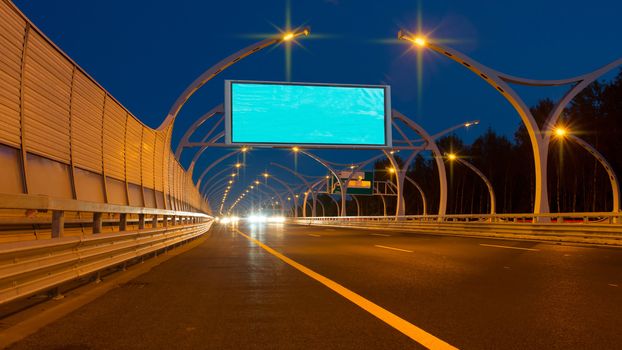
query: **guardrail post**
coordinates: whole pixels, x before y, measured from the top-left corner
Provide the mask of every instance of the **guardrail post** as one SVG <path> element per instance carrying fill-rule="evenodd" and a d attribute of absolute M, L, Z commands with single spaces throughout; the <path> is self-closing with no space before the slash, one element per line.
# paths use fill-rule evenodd
<path fill-rule="evenodd" d="M 64 211 L 55 210 L 52 214 L 52 232 L 51 237 L 54 238 L 58 238 L 63 236 L 64 230 Z"/>
<path fill-rule="evenodd" d="M 120 213 L 119 230 L 120 231 L 126 231 L 127 229 L 127 215 L 126 213 L 122 213 L 121 215 Z"/>
<path fill-rule="evenodd" d="M 168 217 L 169 216 L 165 215 L 163 217 L 163 227 L 166 228 L 168 227 Z"/>
<path fill-rule="evenodd" d="M 95 234 L 101 233 L 102 229 L 103 221 L 103 214 L 100 212 L 94 212 L 93 215 L 93 220 L 92 233 Z"/>
<path fill-rule="evenodd" d="M 139 217 L 138 228 L 142 230 L 143 229 L 145 228 L 145 214 L 139 214 Z"/>
<path fill-rule="evenodd" d="M 158 215 L 153 215 L 152 220 L 152 228 L 157 228 L 158 226 Z"/>

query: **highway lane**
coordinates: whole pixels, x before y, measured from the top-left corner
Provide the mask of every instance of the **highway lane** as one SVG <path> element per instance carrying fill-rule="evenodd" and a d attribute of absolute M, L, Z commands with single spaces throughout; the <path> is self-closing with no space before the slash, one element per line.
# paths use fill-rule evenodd
<path fill-rule="evenodd" d="M 269 245 L 287 256 L 359 293 L 431 333 L 460 348 L 493 349 L 619 348 L 622 337 L 618 326 L 622 321 L 618 306 L 622 300 L 622 250 L 614 248 L 583 247 L 500 240 L 467 238 L 370 230 L 294 226 L 276 227 L 268 228 L 256 227 L 257 236 Z"/>
<path fill-rule="evenodd" d="M 307 268 L 335 282 L 451 345 L 466 349 L 602 349 L 619 348 L 622 292 L 622 249 L 566 246 L 525 242 L 415 234 L 384 231 L 267 224 L 263 225 L 240 225 L 237 229 L 218 227 L 204 244 L 165 263 L 137 279 L 131 286 L 119 288 L 17 344 L 14 349 L 43 348 L 55 349 L 67 344 L 87 348 L 292 348 L 335 348 L 404 349 L 421 347 L 398 331 L 327 287 L 280 260 L 243 236 L 248 235 Z"/>
<path fill-rule="evenodd" d="M 205 242 L 196 248 L 172 258 L 129 283 L 112 290 L 94 301 L 43 328 L 38 332 L 13 345 L 10 349 L 300 349 L 422 349 L 418 344 L 343 298 L 275 258 L 237 233 L 216 227 Z"/>

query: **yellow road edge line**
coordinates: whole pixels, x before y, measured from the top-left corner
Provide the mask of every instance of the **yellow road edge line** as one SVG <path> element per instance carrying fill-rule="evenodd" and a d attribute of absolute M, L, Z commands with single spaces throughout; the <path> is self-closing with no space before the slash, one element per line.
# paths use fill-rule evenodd
<path fill-rule="evenodd" d="M 457 349 L 457 348 L 438 338 L 372 302 L 332 280 L 310 269 L 275 250 L 258 240 L 247 235 L 235 227 L 236 232 L 259 246 L 274 256 L 324 285 L 389 325 L 399 331 L 413 340 L 429 349 L 440 350 Z"/>
<path fill-rule="evenodd" d="M 308 236 L 317 237 L 322 237 L 320 235 L 314 234 L 307 234 Z"/>
<path fill-rule="evenodd" d="M 392 247 L 381 245 L 375 245 L 375 247 L 377 247 L 387 249 L 398 251 L 411 253 L 414 251 L 398 248 Z"/>
<path fill-rule="evenodd" d="M 485 244 L 478 244 L 481 246 L 488 247 L 492 247 L 510 249 L 522 250 L 533 251 L 540 251 L 539 249 L 527 248 L 518 247 L 508 246 L 499 245 Z"/>
<path fill-rule="evenodd" d="M 368 235 L 377 236 L 389 237 L 392 235 L 384 234 L 372 233 Z"/>

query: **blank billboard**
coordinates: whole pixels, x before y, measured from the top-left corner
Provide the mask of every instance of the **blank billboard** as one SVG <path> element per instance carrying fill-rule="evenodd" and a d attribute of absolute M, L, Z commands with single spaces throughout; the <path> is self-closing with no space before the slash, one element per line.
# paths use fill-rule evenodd
<path fill-rule="evenodd" d="M 225 100 L 226 128 L 226 143 L 233 144 L 275 146 L 305 145 L 320 147 L 354 147 L 379 148 L 391 146 L 390 91 L 389 86 L 351 85 L 237 81 L 226 81 Z"/>

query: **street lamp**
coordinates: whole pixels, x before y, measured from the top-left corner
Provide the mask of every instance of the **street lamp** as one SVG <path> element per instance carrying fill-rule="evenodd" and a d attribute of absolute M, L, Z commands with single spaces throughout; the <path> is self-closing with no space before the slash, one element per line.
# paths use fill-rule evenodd
<path fill-rule="evenodd" d="M 469 162 L 465 160 L 461 159 L 454 153 L 447 153 L 446 158 L 450 161 L 455 161 L 466 166 L 474 172 L 480 177 L 487 187 L 489 193 L 490 201 L 490 214 L 493 215 L 496 213 L 496 203 L 494 190 L 492 184 L 486 176 L 482 172 Z"/>
<path fill-rule="evenodd" d="M 612 203 L 612 212 L 616 213 L 620 212 L 619 201 L 620 203 L 620 188 L 618 180 L 613 168 L 600 152 L 599 152 L 592 146 L 580 138 L 572 134 L 566 128 L 559 126 L 554 129 L 555 136 L 559 139 L 567 139 L 577 144 L 593 155 L 602 166 L 607 173 L 610 180 L 612 191 L 613 200 Z M 614 222 L 618 222 L 618 219 L 614 217 Z"/>

